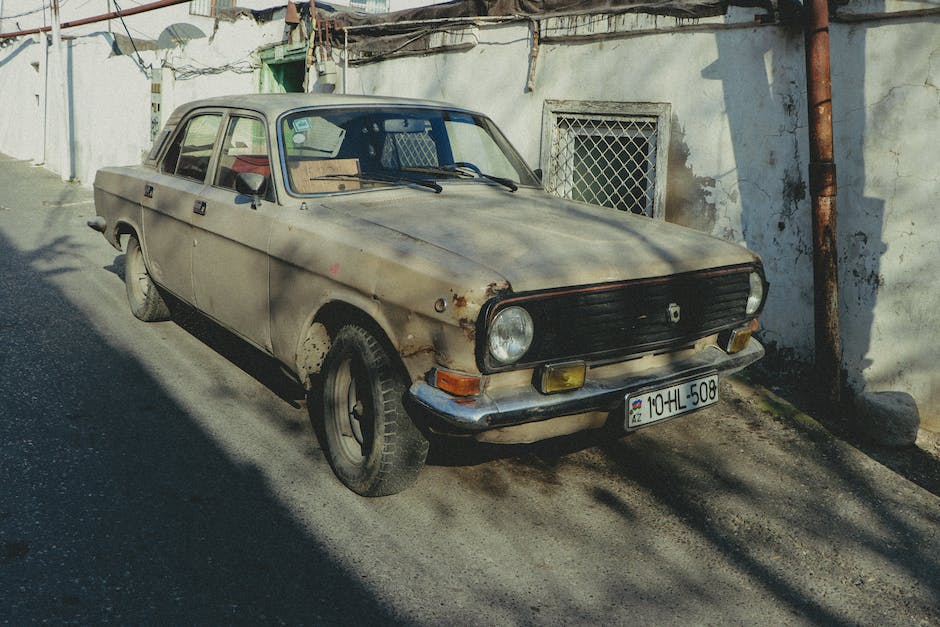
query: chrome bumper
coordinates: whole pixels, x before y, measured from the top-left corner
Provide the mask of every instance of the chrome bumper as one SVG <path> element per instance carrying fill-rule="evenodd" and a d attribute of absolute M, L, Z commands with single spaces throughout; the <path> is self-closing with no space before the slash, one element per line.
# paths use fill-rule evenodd
<path fill-rule="evenodd" d="M 550 395 L 543 394 L 530 385 L 521 390 L 501 390 L 493 394 L 486 393 L 470 398 L 455 397 L 420 380 L 411 386 L 409 393 L 414 404 L 455 431 L 468 433 L 594 411 L 612 411 L 622 404 L 627 394 L 647 389 L 667 386 L 675 382 L 715 372 L 723 376 L 740 370 L 764 356 L 764 349 L 758 341 L 751 339 L 746 348 L 738 353 L 730 355 L 716 347 L 710 347 L 685 360 L 662 367 L 648 370 L 628 378 L 589 379 L 582 388 L 569 392 Z"/>

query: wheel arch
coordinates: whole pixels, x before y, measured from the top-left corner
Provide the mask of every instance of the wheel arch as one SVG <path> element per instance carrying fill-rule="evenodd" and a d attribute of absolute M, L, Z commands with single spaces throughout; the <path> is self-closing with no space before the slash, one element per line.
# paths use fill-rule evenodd
<path fill-rule="evenodd" d="M 354 324 L 360 326 L 372 333 L 386 351 L 395 369 L 404 380 L 410 382 L 408 371 L 392 338 L 396 336 L 391 325 L 383 316 L 371 314 L 361 307 L 342 299 L 334 299 L 326 302 L 313 314 L 307 320 L 296 352 L 297 376 L 308 391 L 312 386 L 312 376 L 317 375 L 330 348 L 332 339 L 343 325 Z"/>
<path fill-rule="evenodd" d="M 113 246 L 120 251 L 123 251 L 126 243 L 122 241 L 122 237 L 134 235 L 139 242 L 146 257 L 146 251 L 144 247 L 144 243 L 141 239 L 140 234 L 140 230 L 136 225 L 125 219 L 119 219 L 115 225 L 113 234 L 113 238 L 109 238 Z"/>

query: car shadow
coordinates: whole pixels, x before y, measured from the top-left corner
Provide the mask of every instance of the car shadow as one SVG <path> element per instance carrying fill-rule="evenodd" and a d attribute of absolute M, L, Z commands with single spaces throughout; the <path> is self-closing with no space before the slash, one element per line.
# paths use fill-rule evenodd
<path fill-rule="evenodd" d="M 305 392 L 302 386 L 290 375 L 286 372 L 278 361 L 253 346 L 189 305 L 168 294 L 163 295 L 170 310 L 173 322 L 195 338 L 216 352 L 277 395 L 281 399 L 295 408 L 300 408 L 305 405 Z M 125 254 L 117 255 L 112 264 L 103 268 L 124 281 Z"/>
<path fill-rule="evenodd" d="M 298 521 L 258 464 L 226 447 L 149 367 L 116 340 L 57 284 L 63 274 L 42 261 L 49 250 L 21 252 L 0 233 L 0 319 L 12 322 L 0 328 L 0 367 L 10 375 L 0 380 L 0 583 L 4 619 L 13 624 L 35 623 L 358 624 L 402 621 L 358 575 L 336 557 L 335 547 Z"/>

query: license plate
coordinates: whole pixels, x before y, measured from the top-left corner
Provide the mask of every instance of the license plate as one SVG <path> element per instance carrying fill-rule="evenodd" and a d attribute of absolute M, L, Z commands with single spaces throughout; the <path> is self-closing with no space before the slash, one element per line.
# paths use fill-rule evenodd
<path fill-rule="evenodd" d="M 632 429 L 690 412 L 717 402 L 718 398 L 718 377 L 716 373 L 707 376 L 687 381 L 664 388 L 636 393 L 626 396 L 625 407 L 626 414 L 625 425 L 627 429 Z"/>

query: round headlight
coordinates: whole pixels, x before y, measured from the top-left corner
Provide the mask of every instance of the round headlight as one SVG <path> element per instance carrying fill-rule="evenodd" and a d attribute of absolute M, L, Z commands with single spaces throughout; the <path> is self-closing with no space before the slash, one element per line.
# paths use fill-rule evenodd
<path fill-rule="evenodd" d="M 746 314 L 751 315 L 758 311 L 762 303 L 764 295 L 764 285 L 763 280 L 758 272 L 751 272 L 749 276 L 749 284 L 750 288 L 746 306 Z"/>
<path fill-rule="evenodd" d="M 522 357 L 531 345 L 534 329 L 532 318 L 526 310 L 520 307 L 513 306 L 500 311 L 493 320 L 489 333 L 489 351 L 493 358 L 499 362 L 505 364 L 513 363 Z"/>

